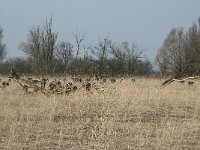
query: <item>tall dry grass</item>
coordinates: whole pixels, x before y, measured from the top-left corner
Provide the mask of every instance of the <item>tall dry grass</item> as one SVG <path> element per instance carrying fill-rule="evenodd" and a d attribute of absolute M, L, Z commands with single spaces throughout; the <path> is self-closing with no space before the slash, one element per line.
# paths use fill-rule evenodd
<path fill-rule="evenodd" d="M 41 94 L 24 94 L 17 83 L 11 83 L 11 87 L 8 87 L 4 90 L 0 90 L 0 149 L 5 150 L 9 149 L 13 150 L 30 149 L 75 149 L 79 150 L 83 149 L 114 150 L 112 149 L 127 150 L 144 149 L 153 150 L 170 149 L 182 150 L 200 149 L 200 86 L 197 81 L 192 87 L 184 84 L 173 83 L 167 87 L 160 89 L 161 80 L 153 79 L 138 78 L 134 83 L 130 79 L 126 79 L 121 82 L 100 84 L 98 85 L 99 89 L 92 89 L 91 92 L 87 92 L 83 89 L 69 95 L 65 96 L 64 95 L 47 97 Z"/>

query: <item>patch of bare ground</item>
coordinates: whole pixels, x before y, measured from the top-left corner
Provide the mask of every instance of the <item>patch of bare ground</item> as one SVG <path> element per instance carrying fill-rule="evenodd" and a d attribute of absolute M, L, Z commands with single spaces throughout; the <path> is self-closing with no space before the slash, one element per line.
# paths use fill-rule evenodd
<path fill-rule="evenodd" d="M 164 88 L 160 88 L 161 81 L 157 79 L 152 79 L 138 78 L 135 83 L 129 79 L 124 79 L 123 82 L 106 83 L 100 88 L 104 89 L 100 92 L 94 89 L 90 91 L 80 90 L 74 93 L 67 95 L 52 95 L 48 97 L 40 93 L 36 94 L 24 94 L 16 83 L 11 83 L 11 86 L 3 90 L 0 89 L 0 149 L 10 149 L 14 150 L 29 149 L 55 150 L 58 149 L 77 149 L 81 150 L 96 149 L 106 149 L 110 150 L 114 149 L 125 150 L 146 149 L 151 150 L 160 149 L 178 149 L 183 150 L 200 149 L 200 100 L 199 83 L 189 87 L 185 85 L 174 83 Z"/>

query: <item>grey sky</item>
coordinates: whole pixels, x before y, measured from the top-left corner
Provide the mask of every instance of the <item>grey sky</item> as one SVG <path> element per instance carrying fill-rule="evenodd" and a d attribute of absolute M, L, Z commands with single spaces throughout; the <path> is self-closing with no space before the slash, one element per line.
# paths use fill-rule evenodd
<path fill-rule="evenodd" d="M 77 30 L 88 35 L 85 42 L 95 44 L 99 39 L 103 38 L 109 34 L 110 39 L 117 42 L 127 41 L 136 43 L 141 48 L 145 50 L 145 55 L 152 60 L 154 59 L 157 49 L 161 46 L 163 41 L 172 27 L 182 27 L 186 29 L 196 22 L 200 14 L 200 0 L 0 0 L 0 25 L 4 31 L 4 37 L 3 42 L 7 45 L 8 53 L 8 57 L 23 56 L 23 52 L 18 49 L 19 43 L 26 41 L 28 32 L 32 27 L 34 25 L 43 25 L 46 18 L 53 17 L 53 28 L 55 32 L 58 32 L 58 42 L 63 41 L 67 41 L 74 42 L 74 38 L 73 33 Z"/>

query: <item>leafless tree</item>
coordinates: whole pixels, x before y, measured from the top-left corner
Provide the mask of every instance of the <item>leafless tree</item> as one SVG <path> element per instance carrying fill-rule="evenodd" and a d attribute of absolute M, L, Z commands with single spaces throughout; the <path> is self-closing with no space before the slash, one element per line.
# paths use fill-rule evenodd
<path fill-rule="evenodd" d="M 191 75 L 194 74 L 200 74 L 200 42 L 200 18 L 199 16 L 198 23 L 199 24 L 195 24 L 191 26 L 186 34 L 185 47 L 185 52 L 184 50 L 186 57 L 186 69 L 185 69 L 187 73 Z"/>
<path fill-rule="evenodd" d="M 0 26 L 0 62 L 5 58 L 6 54 L 6 45 L 2 43 L 4 42 L 2 42 L 3 36 L 3 30 Z"/>
<path fill-rule="evenodd" d="M 190 27 L 188 31 L 184 32 L 182 28 L 172 28 L 160 49 L 158 49 L 157 55 L 155 60 L 159 67 L 162 74 L 168 74 L 170 73 L 176 76 L 177 75 L 185 74 L 190 75 L 200 74 L 200 22 L 200 17 L 198 20 L 198 24 L 194 24 Z"/>
<path fill-rule="evenodd" d="M 59 59 L 64 63 L 65 69 L 66 71 L 69 62 L 70 62 L 71 59 L 72 61 L 73 55 L 73 48 L 74 46 L 69 42 L 61 42 L 58 47 L 58 50 L 57 48 L 56 54 L 58 58 Z"/>
<path fill-rule="evenodd" d="M 28 41 L 24 43 L 21 44 L 20 47 L 32 60 L 34 64 L 35 69 L 41 73 L 45 73 L 45 74 L 52 71 L 53 67 L 54 54 L 56 47 L 57 33 L 53 32 L 52 29 L 52 18 L 50 18 L 49 22 L 47 19 L 45 25 L 42 27 L 38 26 L 34 27 L 29 31 L 28 36 Z"/>
<path fill-rule="evenodd" d="M 77 49 L 76 53 L 76 57 L 75 55 L 76 59 L 80 53 L 81 47 L 81 45 L 85 39 L 85 34 L 86 36 L 85 32 L 84 34 L 81 33 L 77 30 L 74 35 L 76 42 Z"/>
<path fill-rule="evenodd" d="M 97 45 L 98 46 L 92 47 L 89 48 L 94 56 L 96 57 L 98 62 L 97 67 L 98 73 L 100 76 L 105 73 L 108 58 L 108 54 L 111 50 L 111 39 L 110 41 L 108 37 L 104 38 L 101 42 L 100 40 Z"/>
<path fill-rule="evenodd" d="M 120 44 L 113 44 L 112 42 L 112 48 L 111 52 L 114 57 L 115 61 L 116 59 L 115 65 L 116 63 L 117 70 L 121 70 L 121 73 L 126 72 L 130 74 L 134 74 L 138 68 L 137 69 L 136 65 L 139 61 L 139 59 L 143 57 L 142 56 L 144 50 L 141 49 L 133 42 L 131 46 L 130 45 L 126 40 L 125 42 L 124 42 Z M 126 67 L 126 68 L 123 67 L 127 66 Z"/>
<path fill-rule="evenodd" d="M 128 63 L 128 70 L 129 74 L 134 74 L 136 70 L 136 64 L 138 60 L 138 59 L 142 58 L 142 53 L 143 55 L 144 50 L 141 49 L 133 42 L 131 46 L 130 47 L 128 42 L 123 42 L 122 45 L 123 49 L 126 51 L 126 55 Z"/>
<path fill-rule="evenodd" d="M 158 50 L 157 55 L 155 60 L 159 67 L 162 74 L 172 73 L 176 75 L 179 75 L 184 73 L 185 67 L 185 55 L 186 57 L 184 50 L 184 33 L 182 28 L 172 28 L 164 42 L 161 48 Z"/>

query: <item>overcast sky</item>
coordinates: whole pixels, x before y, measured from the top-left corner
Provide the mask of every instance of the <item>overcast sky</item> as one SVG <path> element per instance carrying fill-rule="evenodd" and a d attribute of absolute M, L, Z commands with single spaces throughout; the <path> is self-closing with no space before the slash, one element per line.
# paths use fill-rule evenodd
<path fill-rule="evenodd" d="M 197 20 L 200 15 L 200 0 L 0 0 L 0 25 L 3 29 L 4 37 L 3 42 L 7 45 L 8 53 L 7 58 L 12 57 L 21 56 L 25 55 L 18 48 L 20 43 L 26 41 L 28 31 L 35 25 L 43 25 L 46 18 L 50 18 L 52 15 L 53 21 L 53 30 L 58 33 L 58 42 L 63 41 L 68 41 L 73 43 L 75 41 L 73 34 L 77 30 L 82 33 L 86 33 L 87 37 L 85 42 L 94 44 L 108 35 L 110 39 L 116 42 L 122 42 L 124 41 L 135 42 L 140 48 L 145 50 L 145 54 L 149 59 L 153 60 L 156 54 L 157 49 L 161 46 L 168 33 L 172 27 L 182 27 L 186 30 L 193 24 L 197 22 Z"/>

